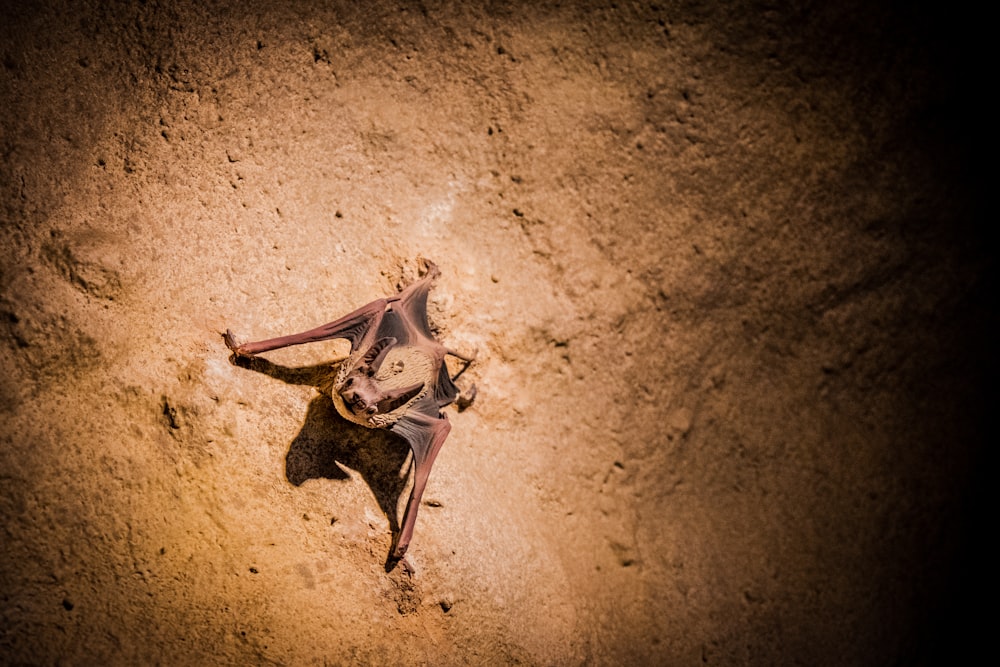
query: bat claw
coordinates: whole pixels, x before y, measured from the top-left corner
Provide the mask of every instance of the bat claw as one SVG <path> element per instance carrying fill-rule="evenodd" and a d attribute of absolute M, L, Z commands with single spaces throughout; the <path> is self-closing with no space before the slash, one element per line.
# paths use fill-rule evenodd
<path fill-rule="evenodd" d="M 236 357 L 250 357 L 254 355 L 246 353 L 241 350 L 242 346 L 237 344 L 236 341 L 235 336 L 231 330 L 227 329 L 225 333 L 222 334 L 223 339 L 227 347 L 233 352 Z"/>

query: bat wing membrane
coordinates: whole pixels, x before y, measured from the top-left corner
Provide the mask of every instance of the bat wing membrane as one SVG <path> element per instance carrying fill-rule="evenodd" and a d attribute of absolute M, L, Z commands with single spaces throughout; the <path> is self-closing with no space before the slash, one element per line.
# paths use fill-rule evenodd
<path fill-rule="evenodd" d="M 454 402 L 458 396 L 459 390 L 450 377 L 447 367 L 442 360 L 438 373 L 438 378 L 434 388 L 434 395 L 437 409 L 444 407 Z"/>
<path fill-rule="evenodd" d="M 296 345 L 338 338 L 348 339 L 351 343 L 352 352 L 371 344 L 372 335 L 386 314 L 387 299 L 380 299 L 370 303 L 343 317 L 305 332 L 250 343 L 236 344 L 232 333 L 228 329 L 224 337 L 227 346 L 238 355 L 252 356 L 259 353 Z"/>
<path fill-rule="evenodd" d="M 439 413 L 433 417 L 411 410 L 408 414 L 400 419 L 391 427 L 392 431 L 406 440 L 413 451 L 414 482 L 402 521 L 399 537 L 393 554 L 395 558 L 403 558 L 411 540 L 419 506 L 433 463 L 451 428 L 447 419 Z"/>

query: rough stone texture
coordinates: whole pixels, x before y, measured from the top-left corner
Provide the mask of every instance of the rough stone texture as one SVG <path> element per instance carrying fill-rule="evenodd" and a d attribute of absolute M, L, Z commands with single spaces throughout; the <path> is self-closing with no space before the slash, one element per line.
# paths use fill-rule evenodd
<path fill-rule="evenodd" d="M 5 4 L 0 17 L 0 517 L 0 664 L 902 664 L 967 657 L 986 628 L 969 605 L 985 594 L 986 408 L 995 406 L 991 250 L 985 242 L 985 118 L 982 19 L 883 3 L 485 3 L 149 2 Z M 444 270 L 429 310 L 444 342 L 480 355 L 464 379 L 480 388 L 473 408 L 450 414 L 454 430 L 436 462 L 409 557 L 413 572 L 383 569 L 405 488 L 403 443 L 344 423 L 316 388 L 345 346 L 331 343 L 276 352 L 251 369 L 231 364 L 219 333 L 228 326 L 253 339 L 290 333 L 333 319 L 413 278 L 418 255 L 434 259 Z"/>

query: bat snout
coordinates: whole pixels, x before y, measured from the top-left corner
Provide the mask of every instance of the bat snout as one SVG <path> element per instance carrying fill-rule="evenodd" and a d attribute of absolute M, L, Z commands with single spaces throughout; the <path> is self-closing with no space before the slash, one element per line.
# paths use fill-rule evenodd
<path fill-rule="evenodd" d="M 378 412 L 378 396 L 369 396 L 367 392 L 362 391 L 363 387 L 349 381 L 340 392 L 340 394 L 344 402 L 355 415 L 364 416 L 372 416 Z"/>
<path fill-rule="evenodd" d="M 377 411 L 377 405 L 367 401 L 362 398 L 358 398 L 351 406 L 355 413 L 361 415 L 374 415 Z"/>

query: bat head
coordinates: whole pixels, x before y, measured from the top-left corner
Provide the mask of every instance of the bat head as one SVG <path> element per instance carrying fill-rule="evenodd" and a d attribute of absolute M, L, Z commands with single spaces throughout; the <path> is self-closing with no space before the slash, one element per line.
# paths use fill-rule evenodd
<path fill-rule="evenodd" d="M 378 340 L 362 357 L 359 362 L 348 374 L 338 390 L 345 405 L 355 416 L 367 419 L 380 412 L 380 405 L 385 402 L 386 394 L 376 376 L 388 353 L 397 342 L 395 338 L 387 337 Z"/>
<path fill-rule="evenodd" d="M 371 417 L 379 412 L 379 403 L 385 399 L 384 392 L 375 378 L 370 374 L 370 370 L 362 366 L 355 369 L 347 376 L 342 387 L 339 392 L 346 406 L 357 416 Z"/>
<path fill-rule="evenodd" d="M 353 421 L 371 426 L 376 415 L 385 415 L 399 409 L 420 393 L 429 379 L 425 373 L 420 373 L 424 366 L 430 367 L 423 355 L 414 352 L 412 347 L 397 347 L 397 340 L 390 336 L 379 340 L 357 360 L 355 364 L 337 384 L 334 390 L 337 395 L 334 401 L 343 415 Z M 389 362 L 382 368 L 387 359 L 396 359 Z M 404 371 L 409 366 L 410 372 Z"/>
<path fill-rule="evenodd" d="M 406 404 L 423 390 L 425 384 L 421 382 L 406 387 L 388 386 L 389 382 L 381 381 L 370 369 L 363 365 L 353 369 L 335 391 L 339 396 L 343 406 L 352 414 L 344 416 L 360 423 L 368 422 L 377 415 L 390 413 Z"/>

